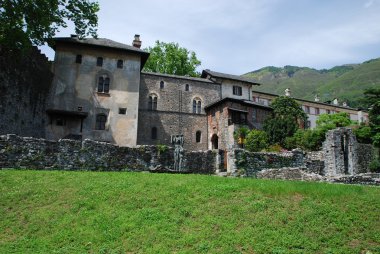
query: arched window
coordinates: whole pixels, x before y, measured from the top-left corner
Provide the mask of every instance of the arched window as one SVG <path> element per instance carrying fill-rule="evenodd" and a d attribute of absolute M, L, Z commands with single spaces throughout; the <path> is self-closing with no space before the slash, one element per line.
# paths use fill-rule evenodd
<path fill-rule="evenodd" d="M 196 134 L 196 142 L 199 143 L 201 142 L 201 131 L 197 131 Z"/>
<path fill-rule="evenodd" d="M 97 60 L 97 66 L 100 66 L 100 68 L 103 64 L 103 58 L 102 57 L 98 57 Z"/>
<path fill-rule="evenodd" d="M 157 139 L 157 128 L 155 127 L 154 126 L 151 130 L 151 139 Z"/>
<path fill-rule="evenodd" d="M 96 117 L 96 122 L 95 129 L 98 130 L 105 130 L 106 123 L 107 119 L 107 116 L 104 114 L 97 114 Z"/>
<path fill-rule="evenodd" d="M 189 91 L 189 84 L 185 84 L 185 91 Z"/>
<path fill-rule="evenodd" d="M 202 104 L 200 99 L 194 99 L 193 102 L 193 113 L 200 114 L 201 114 L 201 105 L 202 107 L 201 103 Z"/>
<path fill-rule="evenodd" d="M 122 70 L 123 66 L 123 60 L 119 59 L 117 62 L 117 68 L 121 68 Z"/>
<path fill-rule="evenodd" d="M 97 91 L 100 93 L 109 93 L 110 82 L 110 78 L 106 75 L 103 75 L 98 78 L 98 87 Z"/>
<path fill-rule="evenodd" d="M 160 89 L 163 89 L 164 87 L 164 83 L 165 85 L 164 81 L 160 81 Z"/>
<path fill-rule="evenodd" d="M 148 110 L 157 110 L 157 95 L 153 94 L 149 96 L 148 103 Z"/>

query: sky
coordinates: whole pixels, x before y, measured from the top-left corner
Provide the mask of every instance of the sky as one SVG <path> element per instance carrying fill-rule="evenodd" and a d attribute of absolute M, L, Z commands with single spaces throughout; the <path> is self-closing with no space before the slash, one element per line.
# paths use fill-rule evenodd
<path fill-rule="evenodd" d="M 141 0 L 135 1 L 99 0 L 100 8 L 98 15 L 98 37 L 106 38 L 131 45 L 135 34 L 139 34 L 142 41 L 142 48 L 153 46 L 156 40 L 167 42 L 174 42 L 196 53 L 197 57 L 202 63 L 198 70 L 205 69 L 239 75 L 268 66 L 281 67 L 287 65 L 302 66 L 320 69 L 327 69 L 338 65 L 356 63 L 380 57 L 380 0 L 217 0 Z M 66 29 L 62 29 L 56 36 L 64 37 L 74 33 L 74 29 L 71 25 Z M 54 51 L 43 45 L 42 50 L 50 59 L 54 59 Z"/>

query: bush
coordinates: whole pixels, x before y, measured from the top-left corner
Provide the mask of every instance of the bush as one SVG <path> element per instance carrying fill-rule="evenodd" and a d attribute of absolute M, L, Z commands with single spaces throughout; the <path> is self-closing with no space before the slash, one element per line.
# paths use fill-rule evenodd
<path fill-rule="evenodd" d="M 325 131 L 320 129 L 309 130 L 302 130 L 300 129 L 296 131 L 296 133 L 291 137 L 287 137 L 285 140 L 285 148 L 290 149 L 298 148 L 302 148 L 304 150 L 309 150 L 313 151 L 320 150 L 323 142 L 325 139 Z"/>
<path fill-rule="evenodd" d="M 379 159 L 375 159 L 369 164 L 369 168 L 370 172 L 373 172 L 380 173 L 380 161 Z"/>
<path fill-rule="evenodd" d="M 371 128 L 368 126 L 360 126 L 359 128 L 354 130 L 354 133 L 358 141 L 358 142 L 363 143 L 370 144 L 372 143 L 371 134 Z"/>
<path fill-rule="evenodd" d="M 268 147 L 268 138 L 267 134 L 263 131 L 257 130 L 251 130 L 248 134 L 245 140 L 245 148 L 250 151 L 253 152 L 258 152 Z"/>

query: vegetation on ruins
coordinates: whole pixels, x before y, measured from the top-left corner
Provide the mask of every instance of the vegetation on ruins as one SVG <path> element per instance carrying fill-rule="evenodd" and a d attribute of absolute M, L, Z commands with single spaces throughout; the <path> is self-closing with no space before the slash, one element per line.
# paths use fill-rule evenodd
<path fill-rule="evenodd" d="M 285 138 L 285 147 L 288 149 L 292 149 L 298 147 L 307 150 L 320 150 L 323 142 L 325 138 L 327 131 L 340 127 L 345 127 L 354 124 L 350 119 L 349 114 L 344 112 L 333 114 L 321 114 L 318 119 L 316 128 L 312 129 L 305 129 L 307 130 L 300 129 L 292 136 Z"/>
<path fill-rule="evenodd" d="M 75 32 L 80 38 L 88 35 L 96 37 L 98 19 L 96 14 L 99 10 L 99 6 L 96 1 L 84 0 L 70 0 L 66 1 L 62 0 L 55 1 L 47 0 L 33 1 L 35 0 L 29 0 L 15 1 L 5 0 L 0 2 L 0 45 L 13 49 L 19 49 L 26 48 L 31 45 L 42 45 L 50 40 L 61 27 L 67 27 L 67 22 L 72 22 L 75 26 Z"/>
<path fill-rule="evenodd" d="M 173 42 L 169 43 L 161 42 L 157 40 L 153 47 L 149 47 L 144 50 L 150 53 L 150 56 L 145 65 L 144 68 L 145 71 L 168 74 L 184 76 L 189 76 L 193 77 L 200 76 L 196 69 L 202 62 L 196 58 L 196 53 L 187 49 L 183 47 L 180 47 L 178 43 Z"/>
<path fill-rule="evenodd" d="M 293 99 L 289 97 L 283 96 L 279 96 L 272 102 L 271 107 L 273 108 L 273 112 L 272 116 L 266 119 L 263 126 L 264 131 L 266 132 L 269 138 L 269 143 L 273 145 L 274 144 L 279 144 L 283 147 L 285 144 L 285 139 L 288 137 L 293 136 L 295 132 L 299 129 L 299 125 L 305 123 L 307 119 L 307 115 L 302 109 L 300 105 Z"/>
<path fill-rule="evenodd" d="M 369 113 L 369 118 L 370 136 L 373 144 L 378 150 L 377 158 L 375 158 L 375 160 L 371 162 L 370 167 L 371 171 L 380 172 L 380 89 L 370 89 L 365 91 L 365 96 L 370 105 L 371 105 Z"/>
<path fill-rule="evenodd" d="M 259 152 L 268 147 L 268 136 L 265 131 L 256 130 L 252 129 L 247 135 L 245 142 L 245 147 L 248 151 L 255 152 Z"/>
<path fill-rule="evenodd" d="M 227 178 L 199 175 L 185 175 L 97 172 L 0 170 L 0 253 L 348 253 L 380 253 L 379 231 L 380 227 L 380 189 L 372 187 L 309 182 L 259 180 L 257 179 Z"/>

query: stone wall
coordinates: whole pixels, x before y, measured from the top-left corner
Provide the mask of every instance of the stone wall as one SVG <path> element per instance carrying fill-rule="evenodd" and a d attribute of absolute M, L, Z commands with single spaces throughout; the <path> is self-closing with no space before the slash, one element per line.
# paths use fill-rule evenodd
<path fill-rule="evenodd" d="M 69 140 L 49 141 L 44 139 L 21 137 L 14 135 L 4 135 L 0 137 L 0 168 L 50 169 L 69 170 L 86 170 L 109 171 L 145 171 L 160 167 L 169 169 L 173 169 L 174 161 L 174 153 L 173 148 L 162 146 L 141 146 L 133 148 L 116 146 L 108 143 L 88 140 L 81 141 Z M 211 174 L 215 172 L 216 164 L 216 154 L 210 151 L 204 152 L 192 152 L 184 151 L 183 164 L 184 171 L 188 172 L 206 174 Z"/>
<path fill-rule="evenodd" d="M 0 47 L 0 134 L 14 133 L 20 135 L 39 137 L 45 137 L 45 126 L 48 120 L 45 112 L 49 90 L 51 86 L 51 81 L 53 76 L 50 70 L 50 64 L 45 55 L 41 54 L 37 48 L 33 47 L 23 53 L 16 53 Z"/>
<path fill-rule="evenodd" d="M 184 148 L 190 150 L 208 150 L 207 117 L 204 110 L 204 106 L 216 101 L 220 99 L 220 85 L 213 83 L 206 79 L 176 76 L 163 74 L 147 73 L 142 73 L 140 86 L 138 130 L 137 144 L 144 145 L 152 145 L 161 144 L 170 145 L 170 135 L 184 134 Z M 200 114 L 193 113 L 193 99 L 201 100 L 202 105 Z M 149 109 L 149 95 L 157 96 L 157 109 L 153 110 Z M 157 139 L 152 139 L 151 133 L 153 127 L 157 128 Z M 201 139 L 199 143 L 195 142 L 196 131 L 201 131 Z M 163 81 L 163 87 L 159 84 Z M 185 89 L 188 84 L 188 90 Z"/>
<path fill-rule="evenodd" d="M 325 165 L 324 172 L 325 176 L 352 175 L 367 172 L 368 166 L 373 157 L 373 149 L 371 145 L 362 144 L 358 143 L 352 129 L 348 128 L 336 128 L 338 129 L 331 130 L 326 133 L 326 139 L 323 145 L 323 149 Z"/>
<path fill-rule="evenodd" d="M 257 172 L 266 169 L 274 168 L 293 167 L 300 167 L 304 166 L 304 155 L 302 151 L 296 150 L 291 152 L 281 153 L 261 153 L 249 152 L 245 150 L 241 149 L 232 149 L 228 154 L 228 162 L 229 166 L 228 170 L 231 174 L 242 173 L 248 176 L 256 176 Z"/>

